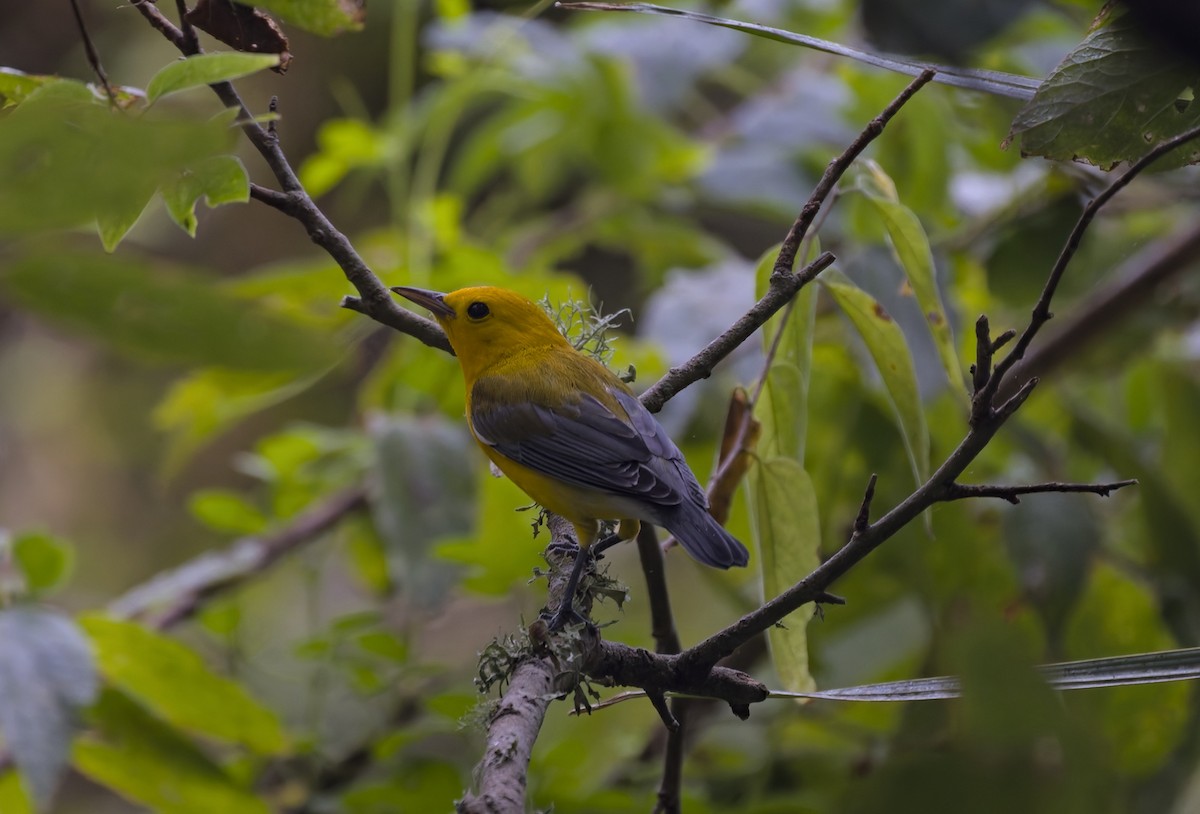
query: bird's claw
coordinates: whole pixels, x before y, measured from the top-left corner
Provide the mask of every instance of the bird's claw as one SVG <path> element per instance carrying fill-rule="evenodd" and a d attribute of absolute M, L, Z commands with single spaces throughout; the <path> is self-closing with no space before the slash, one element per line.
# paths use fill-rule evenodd
<path fill-rule="evenodd" d="M 585 616 L 575 609 L 572 602 L 564 600 L 548 622 L 548 631 L 555 632 L 561 630 L 569 624 L 581 624 L 592 628 L 593 623 Z"/>

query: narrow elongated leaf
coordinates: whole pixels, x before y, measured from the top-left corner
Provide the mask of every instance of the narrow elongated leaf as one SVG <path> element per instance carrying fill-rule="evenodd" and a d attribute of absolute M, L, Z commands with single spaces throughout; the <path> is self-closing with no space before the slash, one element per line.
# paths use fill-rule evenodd
<path fill-rule="evenodd" d="M 909 76 L 917 76 L 930 67 L 936 69 L 935 82 L 1022 100 L 1031 98 L 1040 81 L 1035 78 L 995 71 L 976 70 L 917 61 L 889 54 L 866 52 L 821 39 L 776 28 L 646 3 L 560 2 L 557 7 L 576 10 L 621 11 L 677 17 L 739 31 L 764 38 L 796 45 L 852 59 L 866 64 Z"/>
<path fill-rule="evenodd" d="M 77 253 L 57 253 L 24 258 L 0 271 L 0 286 L 26 307 L 72 327 L 85 330 L 116 347 L 153 360 L 219 365 L 237 370 L 304 372 L 322 369 L 337 359 L 337 349 L 327 335 L 223 291 L 205 277 L 141 263 L 130 257 L 119 258 Z"/>
<path fill-rule="evenodd" d="M 276 716 L 252 698 L 242 686 L 211 671 L 196 654 L 180 643 L 135 624 L 96 615 L 87 615 L 81 621 L 96 647 L 98 668 L 110 685 L 125 692 L 166 721 L 182 729 L 225 741 L 243 745 L 261 754 L 280 754 L 286 747 L 286 736 Z"/>
<path fill-rule="evenodd" d="M 928 238 L 916 214 L 900 202 L 893 182 L 875 162 L 867 162 L 868 171 L 860 176 L 858 187 L 877 211 L 886 229 L 897 261 L 903 270 L 921 309 L 931 333 L 951 389 L 965 406 L 968 400 L 963 370 L 958 358 L 952 328 L 938 288 L 933 257 Z"/>
<path fill-rule="evenodd" d="M 11 769 L 0 774 L 0 810 L 6 814 L 34 814 L 32 804 L 22 785 L 20 775 L 15 771 Z"/>
<path fill-rule="evenodd" d="M 35 801 L 43 805 L 48 802 L 65 765 L 77 711 L 92 701 L 97 689 L 96 673 L 87 641 L 73 621 L 55 612 L 35 607 L 15 607 L 0 611 L 0 732 Z"/>
<path fill-rule="evenodd" d="M 114 690 L 106 690 L 89 714 L 95 732 L 76 741 L 72 757 L 75 768 L 98 783 L 161 814 L 270 814 L 267 804 L 237 784 L 190 741 L 146 712 L 128 697 Z M 188 685 L 181 683 L 177 690 L 181 696 L 187 696 Z"/>
<path fill-rule="evenodd" d="M 1047 665 L 1038 668 L 1041 675 L 1052 688 L 1063 690 L 1076 690 L 1195 680 L 1200 679 L 1200 648 L 1183 649 L 1116 657 L 1084 660 Z M 881 683 L 814 692 L 772 692 L 771 696 L 851 701 L 891 702 L 958 698 L 961 694 L 960 680 L 955 677 L 943 676 Z"/>
<path fill-rule="evenodd" d="M 822 282 L 860 334 L 881 375 L 885 390 L 894 410 L 916 482 L 923 483 L 929 475 L 929 434 L 919 394 L 913 361 L 901 330 L 883 307 L 866 292 L 849 282 L 836 282 L 822 277 Z"/>
<path fill-rule="evenodd" d="M 818 551 L 820 528 L 816 496 L 809 476 L 795 459 L 781 457 L 764 460 L 751 468 L 752 523 L 761 560 L 764 598 L 773 598 L 809 574 L 819 564 Z M 772 627 L 768 632 L 768 640 L 774 664 L 784 686 L 794 690 L 809 690 L 815 686 L 809 667 L 806 625 L 814 612 L 811 604 L 790 615 L 784 627 Z"/>
<path fill-rule="evenodd" d="M 151 80 L 147 87 L 147 99 L 151 103 L 168 94 L 192 88 L 240 78 L 279 65 L 279 54 L 254 54 L 238 52 L 212 52 L 187 57 L 173 62 L 158 72 Z"/>

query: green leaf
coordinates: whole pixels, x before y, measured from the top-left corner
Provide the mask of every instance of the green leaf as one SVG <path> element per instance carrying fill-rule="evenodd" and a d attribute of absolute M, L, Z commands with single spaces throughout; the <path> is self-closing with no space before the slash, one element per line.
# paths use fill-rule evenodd
<path fill-rule="evenodd" d="M 87 641 L 73 621 L 58 613 L 37 607 L 15 607 L 0 611 L 0 734 L 35 801 L 43 806 L 48 803 L 65 765 L 78 709 L 92 702 L 97 690 L 95 667 Z"/>
<path fill-rule="evenodd" d="M 809 475 L 796 460 L 788 458 L 759 459 L 751 468 L 750 491 L 754 537 L 761 556 L 764 600 L 774 598 L 812 572 L 819 564 L 820 526 L 815 492 Z M 796 691 L 810 691 L 816 686 L 810 672 L 806 626 L 813 613 L 811 604 L 790 615 L 782 627 L 772 627 L 767 634 L 774 665 L 785 688 Z"/>
<path fill-rule="evenodd" d="M 94 733 L 79 739 L 73 751 L 73 766 L 96 782 L 160 814 L 269 814 L 271 808 L 267 804 L 237 784 L 192 743 L 151 715 L 122 693 L 108 689 L 89 713 Z M 181 683 L 176 689 L 177 694 L 186 698 L 189 687 Z"/>
<path fill-rule="evenodd" d="M 96 647 L 99 670 L 110 685 L 126 693 L 169 723 L 182 729 L 224 741 L 243 745 L 257 753 L 272 755 L 283 753 L 287 747 L 285 732 L 274 713 L 255 701 L 242 686 L 211 671 L 197 655 L 180 643 L 135 624 L 90 614 L 80 620 Z"/>
<path fill-rule="evenodd" d="M 969 400 L 965 385 L 964 372 L 958 358 L 953 332 L 937 284 L 935 266 L 928 238 L 916 214 L 900 202 L 893 182 L 876 163 L 867 161 L 866 172 L 860 174 L 857 188 L 862 191 L 878 213 L 884 224 L 897 261 L 903 270 L 928 325 L 952 391 L 965 407 Z"/>
<path fill-rule="evenodd" d="M 12 556 L 23 576 L 26 589 L 35 594 L 45 593 L 59 586 L 65 579 L 70 571 L 74 561 L 74 549 L 68 542 L 41 532 L 24 532 L 16 536 L 11 543 Z"/>
<path fill-rule="evenodd" d="M 249 200 L 249 178 L 239 158 L 229 155 L 209 157 L 194 168 L 186 169 L 170 183 L 164 185 L 161 192 L 170 217 L 191 237 L 195 236 L 197 225 L 195 210 L 196 202 L 203 197 L 209 209 L 225 203 L 243 203 Z"/>
<path fill-rule="evenodd" d="M 49 83 L 73 81 L 50 75 L 37 75 L 29 74 L 7 67 L 0 67 L 0 107 L 10 107 L 21 103 L 39 88 Z M 76 83 L 82 86 L 83 83 Z"/>
<path fill-rule="evenodd" d="M 211 489 L 198 491 L 190 497 L 188 507 L 193 516 L 213 530 L 238 534 L 254 534 L 262 531 L 267 525 L 267 520 L 261 511 L 239 494 L 226 490 Z"/>
<path fill-rule="evenodd" d="M 111 243 L 121 223 L 128 225 L 133 212 L 140 211 L 158 188 L 185 168 L 197 165 L 206 157 L 228 152 L 237 133 L 224 121 L 187 118 L 176 115 L 130 115 L 96 99 L 86 87 L 67 81 L 40 86 L 26 101 L 4 115 L 0 157 L 0 234 L 15 235 L 87 225 L 105 217 L 107 237 Z"/>
<path fill-rule="evenodd" d="M 208 440 L 250 415 L 284 401 L 310 387 L 320 374 L 297 379 L 288 374 L 269 374 L 213 368 L 206 368 L 191 372 L 172 386 L 153 413 L 154 426 L 170 434 L 170 442 L 164 462 L 165 471 L 174 471 L 194 452 Z"/>
<path fill-rule="evenodd" d="M 346 31 L 357 31 L 362 29 L 365 16 L 365 0 L 256 0 L 254 5 L 278 15 L 286 21 L 306 30 L 324 36 L 330 36 Z"/>
<path fill-rule="evenodd" d="M 224 292 L 206 277 L 143 263 L 129 257 L 111 257 L 78 253 L 48 253 L 19 259 L 0 272 L 0 285 L 26 307 L 62 323 L 90 333 L 116 347 L 148 359 L 193 364 L 210 364 L 241 370 L 305 372 L 326 368 L 339 358 L 338 348 L 329 336 Z"/>
<path fill-rule="evenodd" d="M 8 770 L 0 774 L 0 810 L 6 814 L 34 814 L 32 803 L 22 785 L 20 776 L 16 771 Z"/>
<path fill-rule="evenodd" d="M 162 69 L 151 79 L 147 87 L 147 100 L 152 104 L 165 95 L 195 87 L 209 85 L 239 78 L 279 65 L 279 54 L 254 54 L 239 52 L 213 52 L 190 56 L 173 62 Z"/>
<path fill-rule="evenodd" d="M 820 280 L 858 331 L 875 363 L 894 411 L 916 483 L 921 484 L 928 478 L 930 445 L 928 430 L 919 394 L 913 361 L 901 330 L 882 306 L 871 296 L 848 281 L 834 282 L 828 274 Z"/>
<path fill-rule="evenodd" d="M 151 197 L 141 201 L 134 200 L 128 201 L 127 207 L 116 204 L 111 208 L 97 213 L 96 223 L 97 231 L 103 247 L 106 252 L 113 253 L 132 229 L 148 207 L 152 199 L 152 194 Z"/>
<path fill-rule="evenodd" d="M 1005 144 L 1019 136 L 1022 156 L 1040 156 L 1063 161 L 1084 161 L 1108 170 L 1118 163 L 1135 161 L 1155 146 L 1200 124 L 1200 105 L 1193 99 L 1194 89 L 1200 85 L 1200 71 L 1193 62 L 1146 39 L 1128 14 L 1110 13 L 1045 79 L 1030 102 L 1017 114 Z M 1200 147 L 1193 141 L 1159 160 L 1154 167 L 1164 169 L 1200 162 Z"/>

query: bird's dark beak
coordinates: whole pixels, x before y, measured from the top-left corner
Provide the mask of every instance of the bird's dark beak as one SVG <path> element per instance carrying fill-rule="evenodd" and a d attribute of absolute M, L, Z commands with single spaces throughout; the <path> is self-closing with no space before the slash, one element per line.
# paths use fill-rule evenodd
<path fill-rule="evenodd" d="M 395 293 L 413 302 L 426 308 L 434 314 L 443 318 L 454 318 L 456 315 L 454 311 L 445 301 L 445 294 L 438 292 L 419 288 L 403 286 L 397 286 L 389 289 Z"/>

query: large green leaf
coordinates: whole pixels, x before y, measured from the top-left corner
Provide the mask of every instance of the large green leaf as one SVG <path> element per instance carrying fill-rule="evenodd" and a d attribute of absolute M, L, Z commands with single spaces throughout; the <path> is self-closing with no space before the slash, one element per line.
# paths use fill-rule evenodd
<path fill-rule="evenodd" d="M 59 613 L 35 607 L 15 607 L 0 611 L 0 734 L 34 799 L 43 806 L 49 801 L 65 764 L 78 710 L 91 702 L 97 690 L 96 672 L 87 641 L 73 621 Z"/>
<path fill-rule="evenodd" d="M 820 280 L 850 320 L 862 338 L 881 376 L 885 390 L 893 408 L 917 485 L 928 479 L 930 446 L 928 430 L 919 394 L 913 361 L 902 331 L 888 313 L 873 297 L 844 278 L 837 283 L 827 274 Z"/>
<path fill-rule="evenodd" d="M 883 222 L 897 261 L 903 270 L 929 328 L 952 390 L 965 406 L 968 399 L 962 366 L 958 358 L 952 329 L 937 284 L 935 266 L 929 240 L 916 214 L 899 201 L 895 186 L 890 177 L 874 162 L 867 162 L 867 171 L 859 175 L 858 188 L 873 206 Z"/>
<path fill-rule="evenodd" d="M 805 577 L 819 565 L 818 553 L 820 526 L 815 492 L 811 480 L 800 463 L 793 458 L 760 459 L 750 469 L 752 524 L 761 559 L 764 599 L 773 598 Z M 784 687 L 797 691 L 810 691 L 816 686 L 809 670 L 808 644 L 806 626 L 813 613 L 814 606 L 809 604 L 789 616 L 784 626 L 773 626 L 767 634 L 773 661 Z"/>
<path fill-rule="evenodd" d="M 237 52 L 211 52 L 189 56 L 173 62 L 162 69 L 152 78 L 147 87 L 147 99 L 151 103 L 166 95 L 187 89 L 235 79 L 277 66 L 280 58 L 278 54 L 256 54 Z"/>
<path fill-rule="evenodd" d="M 199 656 L 180 643 L 137 624 L 93 614 L 82 618 L 81 622 L 95 645 L 100 672 L 111 686 L 124 692 L 169 723 L 184 730 L 244 746 L 260 754 L 280 754 L 287 748 L 286 734 L 275 714 L 254 700 L 241 685 L 215 673 L 207 667 Z"/>
<path fill-rule="evenodd" d="M 1100 24 L 1052 71 L 1014 120 L 1008 139 L 1019 137 L 1022 156 L 1035 155 L 1060 160 L 1080 160 L 1108 169 L 1118 163 L 1135 161 L 1157 144 L 1200 125 L 1200 107 L 1191 96 L 1200 81 L 1200 70 L 1196 63 L 1146 39 L 1127 13 L 1108 12 Z M 1156 168 L 1165 169 L 1200 162 L 1200 145 L 1193 141 L 1157 162 Z"/>
<path fill-rule="evenodd" d="M 45 253 L 22 258 L 0 272 L 0 286 L 26 307 L 59 322 L 90 333 L 113 346 L 153 360 L 215 365 L 238 370 L 305 372 L 323 369 L 338 359 L 338 348 L 329 336 L 224 292 L 206 277 L 153 266 L 131 258 L 78 253 Z"/>
<path fill-rule="evenodd" d="M 132 222 L 130 213 L 139 213 L 160 185 L 208 157 L 229 151 L 236 134 L 225 121 L 153 114 L 135 115 L 109 108 L 82 85 L 63 81 L 46 84 L 31 93 L 25 101 L 0 117 L 0 223 L 0 234 L 15 235 L 53 229 L 79 227 L 105 217 L 109 238 Z"/>
<path fill-rule="evenodd" d="M 111 689 L 105 691 L 89 714 L 94 732 L 76 741 L 72 758 L 76 769 L 96 782 L 160 814 L 270 814 L 267 804 L 237 784 L 190 741 L 152 716 L 122 693 Z M 181 683 L 174 691 L 185 700 L 191 686 Z"/>

